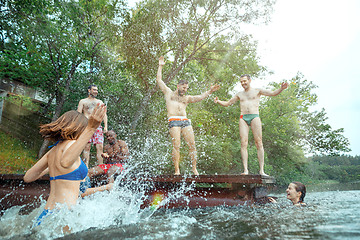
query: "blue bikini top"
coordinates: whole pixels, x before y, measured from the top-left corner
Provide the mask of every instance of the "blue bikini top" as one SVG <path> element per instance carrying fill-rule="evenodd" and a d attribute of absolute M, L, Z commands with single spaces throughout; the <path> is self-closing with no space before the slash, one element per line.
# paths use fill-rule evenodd
<path fill-rule="evenodd" d="M 79 167 L 73 171 L 69 173 L 61 175 L 56 176 L 54 177 L 50 177 L 50 181 L 53 180 L 61 179 L 64 180 L 68 180 L 73 181 L 82 180 L 86 177 L 88 173 L 88 169 L 85 163 L 81 160 L 81 163 Z"/>

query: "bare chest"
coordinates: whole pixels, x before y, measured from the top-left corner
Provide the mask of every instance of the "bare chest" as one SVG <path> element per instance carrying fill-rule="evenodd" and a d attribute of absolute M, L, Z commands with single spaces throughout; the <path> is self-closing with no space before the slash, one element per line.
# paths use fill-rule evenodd
<path fill-rule="evenodd" d="M 259 102 L 260 98 L 259 91 L 253 90 L 252 91 L 246 92 L 242 92 L 239 94 L 240 102 L 243 103 L 251 103 L 249 102 L 254 103 Z"/>
<path fill-rule="evenodd" d="M 179 96 L 178 94 L 174 93 L 169 96 L 169 100 L 171 103 L 172 104 L 179 104 L 185 106 L 187 105 L 187 97 L 185 96 Z"/>
<path fill-rule="evenodd" d="M 111 145 L 109 144 L 104 147 L 105 152 L 107 152 L 109 154 L 116 152 L 120 150 L 120 146 L 119 148 L 118 144 Z"/>
<path fill-rule="evenodd" d="M 91 113 L 94 109 L 97 104 L 101 102 L 99 100 L 95 100 L 89 101 L 90 100 L 84 102 L 84 110 L 89 113 Z"/>

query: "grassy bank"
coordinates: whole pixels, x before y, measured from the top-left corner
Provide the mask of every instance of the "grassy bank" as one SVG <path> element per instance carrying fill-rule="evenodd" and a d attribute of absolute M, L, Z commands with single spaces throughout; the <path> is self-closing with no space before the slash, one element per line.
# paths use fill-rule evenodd
<path fill-rule="evenodd" d="M 26 172 L 26 170 L 30 168 L 37 160 L 37 150 L 28 148 L 25 143 L 7 134 L 0 130 L 0 174 L 8 174 L 13 173 L 22 174 Z"/>

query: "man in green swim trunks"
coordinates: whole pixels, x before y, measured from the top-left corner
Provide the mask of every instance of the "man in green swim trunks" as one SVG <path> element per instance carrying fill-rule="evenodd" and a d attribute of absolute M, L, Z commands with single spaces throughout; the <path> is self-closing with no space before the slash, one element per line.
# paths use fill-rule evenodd
<path fill-rule="evenodd" d="M 240 102 L 241 115 L 240 116 L 239 127 L 241 143 L 241 155 L 243 163 L 244 171 L 242 175 L 248 175 L 248 153 L 247 149 L 248 141 L 249 127 L 251 127 L 257 149 L 257 153 L 258 157 L 260 170 L 259 174 L 267 176 L 264 171 L 264 150 L 262 140 L 262 128 L 261 121 L 259 115 L 259 107 L 260 99 L 261 95 L 268 96 L 276 96 L 288 87 L 288 83 L 282 83 L 280 88 L 274 91 L 269 91 L 271 90 L 253 88 L 250 86 L 251 80 L 250 76 L 246 74 L 240 77 L 240 82 L 244 90 L 238 93 L 232 98 L 228 101 L 221 101 L 215 96 L 214 102 L 226 107 L 231 105 L 239 100 Z"/>

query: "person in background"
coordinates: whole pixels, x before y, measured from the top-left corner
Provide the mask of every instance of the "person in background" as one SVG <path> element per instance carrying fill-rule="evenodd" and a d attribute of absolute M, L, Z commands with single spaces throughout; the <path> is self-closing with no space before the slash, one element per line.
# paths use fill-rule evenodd
<path fill-rule="evenodd" d="M 70 208 L 76 204 L 79 194 L 79 189 L 80 183 L 87 175 L 88 169 L 85 163 L 81 160 L 80 155 L 84 148 L 103 120 L 106 114 L 106 106 L 98 104 L 93 110 L 87 119 L 83 114 L 73 110 L 65 113 L 56 120 L 48 124 L 40 126 L 40 134 L 45 138 L 57 142 L 37 163 L 28 170 L 24 176 L 24 180 L 26 183 L 35 181 L 48 172 L 50 177 L 50 193 L 43 211 L 36 221 L 35 226 L 39 225 L 45 216 L 52 213 L 56 208 L 63 207 Z M 63 227 L 63 232 L 69 232 L 69 226 Z"/>
<path fill-rule="evenodd" d="M 116 134 L 112 129 L 106 133 L 108 144 L 104 148 L 104 153 L 102 154 L 105 164 L 101 164 L 92 168 L 88 172 L 88 178 L 99 175 L 106 174 L 108 182 L 108 184 L 98 187 L 84 189 L 80 190 L 83 192 L 80 197 L 84 197 L 99 191 L 109 190 L 112 189 L 114 181 L 114 174 L 120 173 L 123 169 L 123 164 L 125 164 L 130 154 L 129 153 L 128 147 L 124 140 L 118 140 Z M 86 184 L 89 186 L 89 183 Z M 90 179 L 86 180 L 89 181 Z"/>
<path fill-rule="evenodd" d="M 96 156 L 97 160 L 97 164 L 102 164 L 103 162 L 102 154 L 103 152 L 103 144 L 104 140 L 103 133 L 107 132 L 108 125 L 107 116 L 106 114 L 103 120 L 104 124 L 104 130 L 103 130 L 101 125 L 100 124 L 98 128 L 89 141 L 86 145 L 83 152 L 84 160 L 87 167 L 89 167 L 91 144 L 93 144 L 96 146 L 97 154 Z M 88 97 L 79 101 L 77 111 L 84 114 L 88 119 L 97 104 L 102 104 L 104 103 L 100 100 L 96 98 L 98 94 L 98 89 L 96 85 L 90 85 L 88 88 Z"/>

